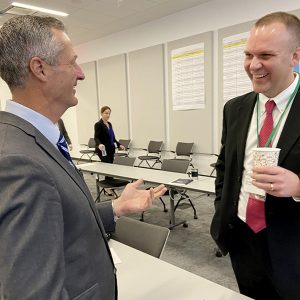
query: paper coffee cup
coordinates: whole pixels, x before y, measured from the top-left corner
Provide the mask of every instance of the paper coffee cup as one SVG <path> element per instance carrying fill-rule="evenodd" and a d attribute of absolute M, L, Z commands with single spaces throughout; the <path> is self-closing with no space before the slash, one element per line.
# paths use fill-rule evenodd
<path fill-rule="evenodd" d="M 281 149 L 277 148 L 259 147 L 260 148 L 255 148 L 252 150 L 253 158 L 253 166 L 276 166 L 278 163 L 279 154 Z M 266 192 L 263 190 L 258 188 L 252 184 L 251 172 L 250 172 L 246 175 L 245 186 L 245 191 L 251 194 L 255 198 L 263 201 L 265 197 Z"/>
<path fill-rule="evenodd" d="M 261 147 L 257 148 L 255 148 L 252 150 L 253 156 L 253 166 L 277 166 L 278 162 L 279 154 L 281 149 L 277 148 Z"/>

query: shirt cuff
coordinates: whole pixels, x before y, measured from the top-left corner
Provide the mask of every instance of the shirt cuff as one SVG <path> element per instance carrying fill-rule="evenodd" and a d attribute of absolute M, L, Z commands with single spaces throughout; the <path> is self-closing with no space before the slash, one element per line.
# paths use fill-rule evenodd
<path fill-rule="evenodd" d="M 119 216 L 117 216 L 114 210 L 113 201 L 111 203 L 113 212 L 114 220 L 115 223 L 119 218 Z M 299 200 L 300 202 L 300 197 Z"/>
<path fill-rule="evenodd" d="M 300 202 L 300 197 L 291 197 L 293 198 L 295 202 Z"/>

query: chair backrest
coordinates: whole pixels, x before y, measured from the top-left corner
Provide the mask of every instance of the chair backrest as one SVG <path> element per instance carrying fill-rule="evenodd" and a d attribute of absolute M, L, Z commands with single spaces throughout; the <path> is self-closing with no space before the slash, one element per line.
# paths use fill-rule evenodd
<path fill-rule="evenodd" d="M 95 138 L 90 138 L 88 142 L 88 147 L 91 148 L 95 148 L 96 147 L 96 143 L 94 139 Z"/>
<path fill-rule="evenodd" d="M 114 162 L 112 163 L 116 164 L 128 166 L 133 166 L 135 162 L 136 158 L 134 157 L 129 157 L 119 156 L 115 156 L 114 158 Z"/>
<path fill-rule="evenodd" d="M 129 145 L 131 141 L 130 139 L 121 139 L 120 138 L 119 143 L 125 147 L 125 149 L 128 149 L 129 147 Z"/>
<path fill-rule="evenodd" d="M 161 141 L 150 141 L 148 145 L 148 153 L 159 153 L 161 150 L 163 142 Z"/>
<path fill-rule="evenodd" d="M 112 238 L 120 242 L 153 256 L 159 258 L 163 250 L 167 240 L 170 230 L 167 228 L 156 225 L 143 222 L 133 219 L 126 217 L 122 217 L 117 220 L 116 225 L 116 231 L 112 234 Z"/>
<path fill-rule="evenodd" d="M 183 173 L 187 173 L 188 168 L 190 163 L 189 160 L 185 160 L 169 159 L 165 159 L 162 163 L 161 169 L 165 171 Z"/>
<path fill-rule="evenodd" d="M 178 142 L 176 148 L 176 156 L 190 156 L 191 154 L 194 143 L 193 142 L 191 143 Z"/>

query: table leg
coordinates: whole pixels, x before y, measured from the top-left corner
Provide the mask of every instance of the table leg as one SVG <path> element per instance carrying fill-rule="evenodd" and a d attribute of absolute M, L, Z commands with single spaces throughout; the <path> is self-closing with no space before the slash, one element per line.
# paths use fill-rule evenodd
<path fill-rule="evenodd" d="M 170 189 L 169 188 L 170 204 L 170 222 L 169 229 L 172 230 L 173 228 L 182 224 L 184 228 L 185 227 L 188 227 L 186 220 L 181 221 L 177 223 L 176 224 L 175 215 L 175 208 L 174 201 L 175 203 L 174 194 L 174 190 Z"/>

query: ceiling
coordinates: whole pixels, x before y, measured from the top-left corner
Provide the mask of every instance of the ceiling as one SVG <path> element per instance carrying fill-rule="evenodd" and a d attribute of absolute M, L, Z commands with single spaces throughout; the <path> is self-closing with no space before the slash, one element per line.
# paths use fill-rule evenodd
<path fill-rule="evenodd" d="M 16 0 L 19 2 L 65 12 L 70 15 L 67 17 L 58 17 L 66 24 L 69 35 L 75 45 L 90 41 L 120 31 L 157 19 L 167 16 L 180 11 L 186 9 L 208 2 L 213 0 L 53 0 L 49 1 L 39 0 Z M 8 7 L 14 0 L 0 0 L 0 11 Z M 0 26 L 8 19 L 13 15 L 5 14 L 0 14 Z"/>

